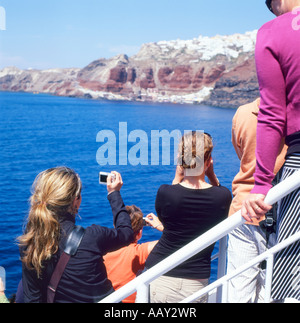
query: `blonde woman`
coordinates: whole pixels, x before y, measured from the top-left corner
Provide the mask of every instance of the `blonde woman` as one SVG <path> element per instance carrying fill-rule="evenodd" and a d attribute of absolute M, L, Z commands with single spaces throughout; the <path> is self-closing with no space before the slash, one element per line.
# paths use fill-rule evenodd
<path fill-rule="evenodd" d="M 146 262 L 146 268 L 149 269 L 219 223 L 227 217 L 231 201 L 231 192 L 226 188 L 221 186 L 214 172 L 212 157 L 213 144 L 210 135 L 197 132 L 193 132 L 184 135 L 179 146 L 179 159 L 183 162 L 178 166 L 176 177 L 172 185 L 162 185 L 158 191 L 156 201 L 156 212 L 164 227 L 163 235 L 149 256 Z M 212 245 L 205 250 L 164 275 L 151 284 L 150 293 L 152 303 L 177 303 L 208 285 L 211 272 L 211 255 L 215 245 Z M 207 297 L 198 300 L 197 302 L 207 302 Z M 210 180 L 209 184 L 205 179 L 206 174 Z"/>
<path fill-rule="evenodd" d="M 68 236 L 75 227 L 75 218 L 81 204 L 81 191 L 82 185 L 79 176 L 71 169 L 64 167 L 59 167 L 47 170 L 38 175 L 33 186 L 33 193 L 30 200 L 31 204 L 26 231 L 19 239 L 23 269 L 22 277 L 25 303 L 47 303 L 47 288 L 52 274 L 62 252 Z M 108 198 L 112 208 L 114 219 L 115 229 L 108 229 L 96 224 L 87 228 L 76 255 L 71 258 L 63 274 L 57 289 L 54 302 L 59 303 L 91 303 L 98 302 L 113 291 L 111 283 L 107 278 L 106 272 L 102 258 L 107 252 L 114 251 L 132 242 L 133 236 L 130 219 L 120 194 L 120 190 L 123 184 L 120 173 L 114 172 L 115 180 L 109 175 L 107 187 L 109 193 Z"/>

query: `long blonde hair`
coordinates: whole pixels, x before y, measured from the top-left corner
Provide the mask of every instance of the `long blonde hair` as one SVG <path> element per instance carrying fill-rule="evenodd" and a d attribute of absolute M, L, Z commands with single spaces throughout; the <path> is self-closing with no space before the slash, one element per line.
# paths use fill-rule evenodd
<path fill-rule="evenodd" d="M 43 262 L 50 259 L 58 250 L 60 237 L 60 227 L 59 218 L 69 212 L 75 216 L 77 210 L 73 210 L 73 202 L 80 197 L 82 185 L 79 176 L 72 170 L 66 167 L 57 167 L 45 171 L 39 174 L 35 180 L 32 189 L 32 195 L 30 199 L 30 209 L 25 234 L 18 238 L 20 246 L 24 248 L 22 259 L 23 264 L 29 269 L 35 269 L 37 274 L 39 278 L 43 268 Z"/>

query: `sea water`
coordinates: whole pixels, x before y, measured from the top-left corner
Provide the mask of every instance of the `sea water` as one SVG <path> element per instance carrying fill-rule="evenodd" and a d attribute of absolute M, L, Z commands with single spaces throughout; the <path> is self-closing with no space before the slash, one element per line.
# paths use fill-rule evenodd
<path fill-rule="evenodd" d="M 213 154 L 215 171 L 222 185 L 230 189 L 232 181 L 239 168 L 239 162 L 231 142 L 231 126 L 235 110 L 193 105 L 176 105 L 133 102 L 112 102 L 60 97 L 42 94 L 0 92 L 0 218 L 0 264 L 6 271 L 7 296 L 14 293 L 21 277 L 21 266 L 16 238 L 22 234 L 29 208 L 28 200 L 31 192 L 31 186 L 38 173 L 49 168 L 57 166 L 69 166 L 79 173 L 83 183 L 82 202 L 77 223 L 85 227 L 94 224 L 112 227 L 112 216 L 105 186 L 100 186 L 98 180 L 98 172 L 115 170 L 121 173 L 124 183 L 121 193 L 126 205 L 134 204 L 140 207 L 145 215 L 155 211 L 155 200 L 157 191 L 161 184 L 171 184 L 175 173 L 174 161 L 171 157 L 170 165 L 163 165 L 162 159 L 158 165 L 151 165 L 151 158 L 147 165 L 133 165 L 129 162 L 125 165 L 114 165 L 100 166 L 97 160 L 97 152 L 103 143 L 97 141 L 97 135 L 102 131 L 108 130 L 115 134 L 118 140 L 120 124 L 126 124 L 128 134 L 138 130 L 148 136 L 150 151 L 151 130 L 168 131 L 178 130 L 183 133 L 187 130 L 202 130 L 212 135 L 215 147 Z M 141 242 L 157 240 L 161 235 L 158 231 L 145 227 Z M 212 280 L 216 279 L 217 263 L 212 264 Z M 135 144 L 128 144 L 128 152 Z"/>

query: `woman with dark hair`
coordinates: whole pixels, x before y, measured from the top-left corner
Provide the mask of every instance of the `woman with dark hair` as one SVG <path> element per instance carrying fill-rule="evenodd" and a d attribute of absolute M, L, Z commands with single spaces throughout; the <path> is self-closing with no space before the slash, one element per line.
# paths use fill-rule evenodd
<path fill-rule="evenodd" d="M 265 197 L 272 186 L 274 175 L 273 171 L 282 138 L 285 138 L 288 150 L 281 180 L 285 179 L 298 170 L 300 166 L 300 35 L 300 28 L 295 28 L 295 22 L 298 18 L 300 10 L 300 0 L 267 0 L 266 3 L 269 9 L 278 17 L 265 24 L 258 32 L 256 48 L 256 62 L 261 98 L 260 111 L 258 116 L 256 156 L 257 160 L 255 176 L 255 186 L 250 195 L 243 203 L 242 214 L 247 221 L 257 218 L 261 218 L 271 207 L 264 202 Z M 300 241 L 277 253 L 275 260 L 272 296 L 274 300 L 279 300 L 289 298 L 300 300 L 299 276 L 300 260 Z M 298 189 L 280 201 L 278 214 L 277 243 L 281 242 L 300 230 L 300 190 Z"/>
<path fill-rule="evenodd" d="M 78 212 L 81 202 L 81 191 L 82 185 L 79 176 L 71 169 L 64 167 L 58 167 L 44 171 L 38 175 L 33 186 L 33 192 L 30 200 L 31 206 L 25 233 L 19 239 L 23 269 L 22 279 L 25 303 L 46 303 L 48 286 L 53 272 L 63 252 L 68 237 L 75 226 L 75 217 Z M 120 190 L 123 184 L 121 175 L 115 172 L 115 181 L 110 174 L 107 186 L 109 193 L 108 197 L 113 211 L 115 229 L 109 229 L 96 224 L 85 229 L 85 232 L 76 254 L 72 256 L 64 271 L 56 291 L 54 303 L 96 303 L 114 291 L 111 283 L 108 279 L 102 257 L 107 253 L 118 249 L 130 243 L 133 239 L 133 233 L 130 219 L 120 194 Z"/>

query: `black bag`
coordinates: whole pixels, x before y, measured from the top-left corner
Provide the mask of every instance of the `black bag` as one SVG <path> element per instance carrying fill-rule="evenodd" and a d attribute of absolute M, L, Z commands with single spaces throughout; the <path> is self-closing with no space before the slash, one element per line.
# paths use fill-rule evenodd
<path fill-rule="evenodd" d="M 265 220 L 260 222 L 260 226 L 262 229 L 266 234 L 266 245 L 268 248 L 268 246 L 270 235 L 276 233 L 277 225 L 277 221 L 278 203 L 275 203 L 272 208 L 265 216 Z M 284 166 L 283 166 L 276 175 L 272 183 L 273 187 L 280 183 L 283 172 Z"/>

